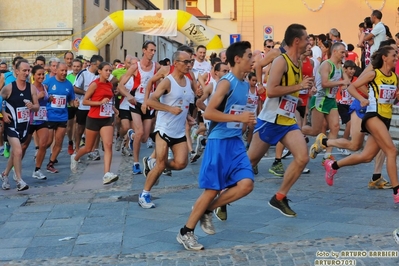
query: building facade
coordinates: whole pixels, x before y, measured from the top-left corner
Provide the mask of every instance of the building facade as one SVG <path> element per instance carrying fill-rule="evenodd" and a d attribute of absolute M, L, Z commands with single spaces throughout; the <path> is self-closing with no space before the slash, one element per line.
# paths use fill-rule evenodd
<path fill-rule="evenodd" d="M 77 54 L 80 41 L 86 34 L 105 18 L 114 12 L 127 9 L 140 10 L 174 9 L 178 8 L 184 9 L 186 0 L 164 0 L 160 1 L 138 0 L 70 0 L 66 1 L 44 0 L 37 1 L 15 0 L 1 0 L 0 5 L 2 12 L 0 19 L 0 58 L 11 66 L 12 58 L 18 55 L 28 59 L 32 62 L 37 55 L 44 55 L 47 59 L 55 56 L 61 58 L 66 51 L 72 51 Z M 132 32 L 124 32 L 113 39 L 98 52 L 109 62 L 117 58 L 123 61 L 127 53 L 141 58 L 142 44 L 145 40 L 153 40 L 157 45 L 157 53 L 154 60 L 158 60 L 171 56 L 179 45 L 187 42 L 185 37 L 181 35 L 169 38 L 148 36 Z"/>

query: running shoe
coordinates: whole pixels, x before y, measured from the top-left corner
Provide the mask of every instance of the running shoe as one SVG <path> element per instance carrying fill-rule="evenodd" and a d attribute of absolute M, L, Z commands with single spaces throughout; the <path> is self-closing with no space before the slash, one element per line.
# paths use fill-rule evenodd
<path fill-rule="evenodd" d="M 71 162 L 70 160 L 70 169 L 72 173 L 76 174 L 78 169 L 78 161 L 75 160 L 76 154 L 72 154 L 70 158 Z"/>
<path fill-rule="evenodd" d="M 33 171 L 32 177 L 39 180 L 46 180 L 47 178 L 41 171 L 39 168 L 37 171 Z"/>
<path fill-rule="evenodd" d="M 311 145 L 309 153 L 310 158 L 314 159 L 316 158 L 318 153 L 322 152 L 326 147 L 322 144 L 322 140 L 325 138 L 327 138 L 325 134 L 321 133 L 316 137 L 314 144 L 312 145 Z"/>
<path fill-rule="evenodd" d="M 131 151 L 130 152 L 129 148 L 125 147 L 122 147 L 122 152 L 120 153 L 124 156 L 129 156 L 129 157 L 133 155 Z"/>
<path fill-rule="evenodd" d="M 118 180 L 119 176 L 115 174 L 110 172 L 107 172 L 103 177 L 103 183 L 104 185 L 112 183 Z"/>
<path fill-rule="evenodd" d="M 147 148 L 153 148 L 154 147 L 154 143 L 151 138 L 148 138 L 147 143 L 146 144 Z"/>
<path fill-rule="evenodd" d="M 10 186 L 8 176 L 6 176 L 4 172 L 1 173 L 2 189 L 5 190 L 9 190 L 10 188 Z"/>
<path fill-rule="evenodd" d="M 5 158 L 9 158 L 10 156 L 10 144 L 9 146 L 8 142 L 4 142 L 4 150 L 3 155 Z"/>
<path fill-rule="evenodd" d="M 68 146 L 68 154 L 71 155 L 74 153 L 73 142 L 71 141 L 69 141 Z"/>
<path fill-rule="evenodd" d="M 282 155 L 282 157 L 280 158 L 284 159 L 290 155 L 291 155 L 291 152 L 286 148 L 284 148 Z"/>
<path fill-rule="evenodd" d="M 21 178 L 20 181 L 17 181 L 17 191 L 23 191 L 29 189 L 29 187 Z"/>
<path fill-rule="evenodd" d="M 337 149 L 342 155 L 347 156 L 351 155 L 351 152 L 346 149 L 342 149 L 338 148 Z"/>
<path fill-rule="evenodd" d="M 274 195 L 271 199 L 268 204 L 273 208 L 280 211 L 282 214 L 288 217 L 296 217 L 296 213 L 291 209 L 288 203 L 290 200 L 285 197 L 281 200 L 277 200 L 276 195 Z"/>
<path fill-rule="evenodd" d="M 396 228 L 393 232 L 393 236 L 396 243 L 399 244 L 399 227 L 397 230 Z"/>
<path fill-rule="evenodd" d="M 211 235 L 215 234 L 215 229 L 212 222 L 212 217 L 213 213 L 212 212 L 208 214 L 203 214 L 201 218 L 200 219 L 200 225 L 202 230 L 207 234 Z"/>
<path fill-rule="evenodd" d="M 178 242 L 179 243 L 183 245 L 186 250 L 190 250 L 196 251 L 205 249 L 204 248 L 204 246 L 197 241 L 197 237 L 195 236 L 193 231 L 189 232 L 188 231 L 185 235 L 181 235 L 180 231 L 177 235 L 176 239 Z"/>
<path fill-rule="evenodd" d="M 155 204 L 151 202 L 151 196 L 152 195 L 148 194 L 143 195 L 143 193 L 140 193 L 138 201 L 138 203 L 142 208 L 146 209 L 155 208 Z"/>
<path fill-rule="evenodd" d="M 302 172 L 302 174 L 306 174 L 310 173 L 310 169 L 308 168 L 304 168 Z"/>
<path fill-rule="evenodd" d="M 132 167 L 132 169 L 133 175 L 142 174 L 142 171 L 139 164 L 134 164 Z"/>
<path fill-rule="evenodd" d="M 225 205 L 220 207 L 219 207 L 214 210 L 214 213 L 217 219 L 221 221 L 226 221 L 227 219 L 227 205 Z"/>
<path fill-rule="evenodd" d="M 123 142 L 123 138 L 119 137 L 117 137 L 116 140 L 115 149 L 116 151 L 120 151 L 121 150 L 122 142 Z"/>
<path fill-rule="evenodd" d="M 129 142 L 128 146 L 131 151 L 133 151 L 134 134 L 134 133 L 133 129 L 129 129 L 127 133 Z"/>
<path fill-rule="evenodd" d="M 269 170 L 269 172 L 276 176 L 282 177 L 283 176 L 285 172 L 282 162 L 275 162 L 275 164 L 274 162 Z"/>
<path fill-rule="evenodd" d="M 163 172 L 163 174 L 167 175 L 168 176 L 172 176 L 172 172 L 171 169 L 165 168 Z"/>
<path fill-rule="evenodd" d="M 55 169 L 53 164 L 48 164 L 47 167 L 47 172 L 54 173 L 52 174 L 57 173 L 59 172 L 56 168 Z"/>
<path fill-rule="evenodd" d="M 334 156 L 330 154 L 327 158 L 323 157 L 321 164 L 323 167 L 324 165 L 326 160 L 329 160 L 327 159 L 335 161 L 335 157 Z"/>
<path fill-rule="evenodd" d="M 333 186 L 334 180 L 334 176 L 337 172 L 337 170 L 335 170 L 332 168 L 332 164 L 335 162 L 333 160 L 327 159 L 324 164 L 325 172 L 325 179 L 326 183 L 330 186 Z"/>
<path fill-rule="evenodd" d="M 392 185 L 386 180 L 381 176 L 380 178 L 374 181 L 372 180 L 369 181 L 368 186 L 369 189 L 391 189 L 392 187 Z"/>
<path fill-rule="evenodd" d="M 148 164 L 148 157 L 143 157 L 142 161 L 144 166 L 144 171 L 143 173 L 146 178 L 147 176 L 147 175 L 150 171 L 151 170 Z"/>

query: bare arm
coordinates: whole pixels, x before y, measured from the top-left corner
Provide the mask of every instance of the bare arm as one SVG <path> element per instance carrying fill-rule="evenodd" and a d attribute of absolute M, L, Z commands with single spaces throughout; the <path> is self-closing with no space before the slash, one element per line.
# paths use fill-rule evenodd
<path fill-rule="evenodd" d="M 146 104 L 146 101 L 149 97 L 150 93 L 152 89 L 152 85 L 160 80 L 164 78 L 169 74 L 170 70 L 170 66 L 162 66 L 148 82 L 146 87 L 145 89 L 144 104 Z"/>
<path fill-rule="evenodd" d="M 99 101 L 92 101 L 91 98 L 94 92 L 97 88 L 97 83 L 93 82 L 92 82 L 89 87 L 84 97 L 82 104 L 88 106 L 100 106 L 109 102 L 111 100 L 108 98 L 104 98 L 103 100 Z"/>
<path fill-rule="evenodd" d="M 359 93 L 356 88 L 358 88 L 362 87 L 367 84 L 374 79 L 375 75 L 375 72 L 373 71 L 368 71 L 368 72 L 363 75 L 362 75 L 354 82 L 349 85 L 348 90 L 349 93 L 358 100 L 360 101 L 362 107 L 363 106 L 367 106 L 369 103 L 370 102 L 366 99 L 360 94 Z"/>
<path fill-rule="evenodd" d="M 34 86 L 31 86 L 31 90 L 32 102 L 30 102 L 26 103 L 26 107 L 32 111 L 36 112 L 37 111 L 39 110 L 40 106 L 38 102 L 38 99 L 36 87 L 35 89 Z"/>
<path fill-rule="evenodd" d="M 205 106 L 204 102 L 209 96 L 212 92 L 213 88 L 213 85 L 214 84 L 210 83 L 204 88 L 202 96 L 196 101 L 196 106 L 203 111 L 205 111 L 206 107 L 206 104 Z"/>
<path fill-rule="evenodd" d="M 208 72 L 206 72 L 203 74 L 198 76 L 198 81 L 202 88 L 203 90 L 206 87 L 205 82 L 208 76 Z"/>
<path fill-rule="evenodd" d="M 349 80 L 344 72 L 343 73 L 346 78 L 346 81 L 344 77 L 344 80 L 332 81 L 329 78 L 329 77 L 331 70 L 331 64 L 326 61 L 321 64 L 320 68 L 321 82 L 321 86 L 324 88 L 332 88 L 337 87 L 343 85 L 347 85 Z"/>

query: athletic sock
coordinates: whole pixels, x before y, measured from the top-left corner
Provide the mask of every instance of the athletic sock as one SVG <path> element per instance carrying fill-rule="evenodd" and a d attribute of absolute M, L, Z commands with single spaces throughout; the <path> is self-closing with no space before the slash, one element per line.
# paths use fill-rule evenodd
<path fill-rule="evenodd" d="M 274 160 L 273 164 L 277 164 L 277 163 L 281 162 L 281 158 L 275 158 L 275 162 Z"/>
<path fill-rule="evenodd" d="M 40 167 L 35 167 L 35 172 L 41 169 L 40 168 Z"/>
<path fill-rule="evenodd" d="M 372 181 L 376 181 L 377 180 L 381 177 L 381 173 L 377 174 L 373 174 L 372 179 Z"/>
<path fill-rule="evenodd" d="M 68 143 L 69 145 L 73 145 L 73 141 L 70 140 Z"/>
<path fill-rule="evenodd" d="M 278 193 L 277 191 L 276 195 L 276 199 L 280 201 L 284 199 L 284 198 L 287 196 L 281 193 Z"/>
<path fill-rule="evenodd" d="M 213 212 L 210 210 L 206 210 L 204 214 L 209 214 Z"/>
<path fill-rule="evenodd" d="M 397 193 L 398 195 L 399 185 L 394 187 L 393 188 L 393 192 L 396 196 Z"/>
<path fill-rule="evenodd" d="M 338 162 L 334 161 L 331 167 L 333 168 L 331 169 L 338 170 L 340 168 L 337 163 Z"/>
<path fill-rule="evenodd" d="M 180 234 L 183 235 L 187 234 L 188 232 L 192 232 L 195 230 L 190 228 L 189 228 L 185 226 L 184 227 L 180 229 Z"/>
<path fill-rule="evenodd" d="M 327 138 L 323 138 L 322 141 L 322 145 L 325 145 L 323 146 L 328 147 L 327 143 L 328 139 Z"/>
<path fill-rule="evenodd" d="M 142 192 L 142 196 L 150 194 L 150 191 L 143 190 Z"/>

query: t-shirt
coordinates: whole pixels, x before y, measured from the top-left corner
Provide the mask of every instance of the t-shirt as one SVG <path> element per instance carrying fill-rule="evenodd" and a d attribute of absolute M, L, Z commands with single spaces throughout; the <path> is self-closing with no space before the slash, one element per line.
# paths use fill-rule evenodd
<path fill-rule="evenodd" d="M 116 77 L 117 80 L 121 80 L 120 79 L 127 71 L 127 69 L 125 68 L 119 68 L 114 70 L 113 69 L 112 74 L 115 78 Z"/>
<path fill-rule="evenodd" d="M 109 103 L 105 104 L 103 104 L 100 106 L 90 106 L 90 111 L 89 109 L 88 117 L 95 118 L 107 118 L 112 117 L 113 113 L 112 103 L 112 99 L 114 95 L 113 92 L 113 85 L 109 81 L 105 82 L 101 82 L 99 81 L 101 80 L 97 79 L 92 82 L 97 83 L 97 87 L 93 93 L 91 97 L 92 102 L 93 101 L 101 101 L 105 98 L 106 98 L 110 99 Z"/>
<path fill-rule="evenodd" d="M 316 61 L 319 57 L 320 59 L 321 61 L 322 56 L 322 52 L 320 48 L 321 47 L 315 46 L 314 46 L 311 48 L 312 52 L 312 56 Z"/>
<path fill-rule="evenodd" d="M 374 43 L 371 47 L 370 50 L 371 56 L 379 47 L 382 40 L 383 42 L 386 38 L 386 30 L 384 25 L 382 22 L 378 22 L 373 28 L 371 32 L 374 36 Z"/>
<path fill-rule="evenodd" d="M 49 97 L 53 95 L 53 100 L 47 103 L 47 113 L 48 121 L 55 122 L 63 122 L 68 120 L 68 114 L 67 103 L 75 99 L 75 95 L 73 86 L 69 80 L 62 81 L 58 81 L 54 76 L 47 81 L 48 89 L 48 93 Z"/>
<path fill-rule="evenodd" d="M 98 78 L 98 76 L 91 72 L 87 69 L 82 69 L 78 74 L 73 85 L 74 86 L 86 92 L 88 88 L 92 81 Z M 82 103 L 84 95 L 77 95 L 77 97 L 79 100 L 79 105 L 78 109 L 81 110 L 89 110 L 90 108 L 90 106 L 84 106 Z"/>
<path fill-rule="evenodd" d="M 345 59 L 345 61 L 351 60 L 352 61 L 356 63 L 356 62 L 358 58 L 358 57 L 357 53 L 356 53 L 352 51 L 353 52 L 348 52 L 348 55 Z"/>

